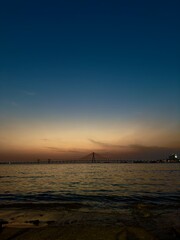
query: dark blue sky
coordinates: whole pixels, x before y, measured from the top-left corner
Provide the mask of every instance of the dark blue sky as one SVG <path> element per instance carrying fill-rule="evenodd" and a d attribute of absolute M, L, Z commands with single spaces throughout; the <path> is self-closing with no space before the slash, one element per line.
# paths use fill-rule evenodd
<path fill-rule="evenodd" d="M 74 121 L 79 122 L 83 119 L 87 120 L 87 129 L 91 121 L 104 121 L 108 119 L 110 126 L 116 122 L 126 121 L 137 124 L 138 121 L 146 125 L 146 121 L 154 123 L 166 122 L 165 126 L 179 130 L 180 114 L 180 21 L 179 13 L 180 7 L 179 1 L 70 1 L 11 1 L 1 1 L 0 12 L 1 29 L 0 48 L 0 108 L 2 115 L 0 121 L 4 123 L 8 129 L 11 124 L 9 119 L 14 119 L 18 122 L 27 120 L 49 122 L 62 120 L 62 124 L 71 120 L 72 126 Z"/>

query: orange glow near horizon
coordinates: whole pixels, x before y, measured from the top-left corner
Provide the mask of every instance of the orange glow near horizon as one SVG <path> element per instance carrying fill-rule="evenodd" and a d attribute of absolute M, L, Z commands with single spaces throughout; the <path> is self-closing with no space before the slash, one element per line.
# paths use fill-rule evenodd
<path fill-rule="evenodd" d="M 165 128 L 162 124 L 148 125 L 142 122 L 131 122 L 115 121 L 99 122 L 101 121 L 93 122 L 73 122 L 65 123 L 46 122 L 40 123 L 27 121 L 26 124 L 20 122 L 7 126 L 1 129 L 1 147 L 0 152 L 3 156 L 20 155 L 25 157 L 28 156 L 46 157 L 47 156 L 55 158 L 70 158 L 74 157 L 77 158 L 89 152 L 95 151 L 99 151 L 107 153 L 111 156 L 116 155 L 127 155 L 127 158 L 132 152 L 135 156 L 139 152 L 147 152 L 151 149 L 155 151 L 161 148 L 169 149 L 180 148 L 179 140 L 179 134 L 176 129 L 170 126 Z"/>

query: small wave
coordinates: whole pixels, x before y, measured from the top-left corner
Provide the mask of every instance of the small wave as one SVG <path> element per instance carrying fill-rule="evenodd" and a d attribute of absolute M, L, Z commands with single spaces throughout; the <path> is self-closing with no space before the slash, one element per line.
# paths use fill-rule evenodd
<path fill-rule="evenodd" d="M 150 204 L 154 204 L 158 206 L 159 207 L 165 206 L 172 207 L 180 203 L 180 195 L 176 193 L 172 194 L 168 194 L 140 195 L 123 196 L 113 195 L 90 195 L 68 194 L 56 194 L 49 192 L 43 192 L 45 193 L 35 194 L 12 194 L 8 193 L 0 195 L 0 204 L 7 203 L 25 203 L 29 202 L 34 203 L 60 203 L 76 203 L 87 204 L 90 206 L 95 207 L 99 206 L 99 204 L 103 206 L 110 206 L 111 208 L 124 207 L 128 208 L 129 207 L 134 204 L 143 203 Z"/>

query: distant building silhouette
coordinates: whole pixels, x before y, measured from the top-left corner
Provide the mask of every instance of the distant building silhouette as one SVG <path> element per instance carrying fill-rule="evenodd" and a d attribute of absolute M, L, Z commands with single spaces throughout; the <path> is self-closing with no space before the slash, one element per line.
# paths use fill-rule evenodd
<path fill-rule="evenodd" d="M 179 160 L 177 154 L 173 153 L 175 154 L 171 154 L 168 158 L 167 161 L 170 162 L 178 162 Z"/>

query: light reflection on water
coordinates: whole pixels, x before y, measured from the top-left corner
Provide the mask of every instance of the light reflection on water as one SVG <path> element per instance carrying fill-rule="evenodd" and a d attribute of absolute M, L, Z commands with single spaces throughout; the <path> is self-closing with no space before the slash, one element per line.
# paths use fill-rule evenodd
<path fill-rule="evenodd" d="M 93 206 L 110 207 L 118 207 L 134 203 L 138 201 L 145 202 L 149 202 L 157 204 L 165 204 L 169 205 L 177 203 L 180 201 L 180 164 L 46 164 L 34 165 L 0 165 L 0 204 L 5 203 L 28 202 L 54 202 L 58 203 L 67 202 L 79 202 L 88 204 Z"/>

